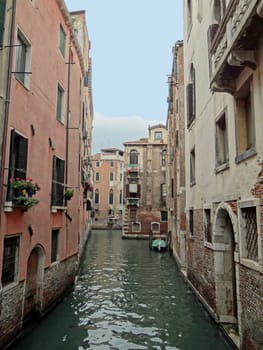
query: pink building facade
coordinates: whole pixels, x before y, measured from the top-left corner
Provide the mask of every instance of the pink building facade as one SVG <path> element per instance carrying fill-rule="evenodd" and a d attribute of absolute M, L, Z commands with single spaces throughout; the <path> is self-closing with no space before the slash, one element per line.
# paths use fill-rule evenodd
<path fill-rule="evenodd" d="M 74 22 L 63 0 L 29 1 L 25 0 L 13 1 L 6 0 L 5 5 L 5 29 L 3 33 L 3 48 L 0 59 L 1 69 L 7 71 L 6 86 L 1 87 L 6 103 L 0 110 L 5 122 L 1 131 L 3 140 L 1 171 L 0 269 L 1 273 L 0 304 L 0 347 L 8 343 L 34 315 L 42 316 L 53 306 L 74 283 L 79 256 L 79 250 L 88 235 L 90 218 L 89 203 L 89 164 L 87 160 L 91 151 L 87 134 L 92 135 L 88 127 L 92 122 L 92 101 L 90 79 L 89 39 L 85 30 L 82 34 L 74 29 Z M 76 13 L 77 23 L 83 22 L 85 28 L 85 12 Z M 37 184 L 32 193 L 28 190 L 30 183 Z M 27 179 L 27 185 L 20 183 L 17 179 Z M 84 38 L 80 45 L 78 37 Z M 10 59 L 3 59 L 4 55 Z"/>

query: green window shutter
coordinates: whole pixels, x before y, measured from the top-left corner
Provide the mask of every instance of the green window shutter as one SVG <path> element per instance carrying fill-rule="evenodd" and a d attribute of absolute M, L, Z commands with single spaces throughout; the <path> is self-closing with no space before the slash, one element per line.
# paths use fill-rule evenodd
<path fill-rule="evenodd" d="M 0 48 L 3 44 L 3 37 L 5 21 L 6 2 L 6 0 L 0 0 Z"/>

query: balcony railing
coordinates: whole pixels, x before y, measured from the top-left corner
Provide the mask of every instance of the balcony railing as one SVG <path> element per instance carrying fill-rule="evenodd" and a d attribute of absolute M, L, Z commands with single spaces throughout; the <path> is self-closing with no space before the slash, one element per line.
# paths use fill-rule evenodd
<path fill-rule="evenodd" d="M 139 203 L 140 199 L 138 198 L 126 198 L 126 206 L 132 206 L 139 207 Z"/>
<path fill-rule="evenodd" d="M 257 65 L 255 52 L 259 44 L 258 42 L 262 36 L 263 32 L 263 0 L 231 0 L 227 8 L 226 13 L 210 45 L 210 55 L 211 73 L 210 86 L 213 91 L 221 91 L 233 93 L 235 86 L 235 80 L 245 66 L 255 70 Z"/>

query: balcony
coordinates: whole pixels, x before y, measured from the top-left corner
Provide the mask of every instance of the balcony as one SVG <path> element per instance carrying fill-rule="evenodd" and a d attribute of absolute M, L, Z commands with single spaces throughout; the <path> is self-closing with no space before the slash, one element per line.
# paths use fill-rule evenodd
<path fill-rule="evenodd" d="M 131 198 L 126 198 L 126 206 L 128 207 L 130 206 L 135 207 L 139 207 L 139 204 L 140 198 L 139 198 L 129 197 Z"/>
<path fill-rule="evenodd" d="M 128 174 L 134 173 L 138 173 L 139 172 L 139 168 L 138 164 L 128 164 L 127 169 Z"/>
<path fill-rule="evenodd" d="M 226 10 L 226 13 L 209 44 L 210 50 L 210 62 L 211 66 L 210 87 L 213 92 L 227 92 L 233 94 L 235 90 L 235 81 L 243 69 L 247 66 L 254 71 L 257 67 L 257 63 L 256 59 L 258 46 L 263 33 L 263 0 L 231 0 Z M 215 26 L 213 23 L 210 27 L 210 32 L 214 32 Z"/>

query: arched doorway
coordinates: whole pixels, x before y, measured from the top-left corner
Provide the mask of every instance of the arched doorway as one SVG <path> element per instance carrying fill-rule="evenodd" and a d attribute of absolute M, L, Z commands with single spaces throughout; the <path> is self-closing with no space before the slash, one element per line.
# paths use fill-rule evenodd
<path fill-rule="evenodd" d="M 236 274 L 236 270 L 234 256 L 236 243 L 236 231 L 237 223 L 236 216 L 233 212 L 230 206 L 222 202 L 215 213 L 215 220 L 213 230 L 213 241 L 215 249 L 215 277 L 216 299 L 216 311 L 220 322 L 225 323 L 237 323 L 237 297 Z"/>
<path fill-rule="evenodd" d="M 32 250 L 28 259 L 27 268 L 27 274 L 24 298 L 24 307 L 23 318 L 24 322 L 39 315 L 40 312 L 41 314 L 42 306 L 43 282 L 44 270 L 44 252 L 42 247 L 37 246 Z"/>

